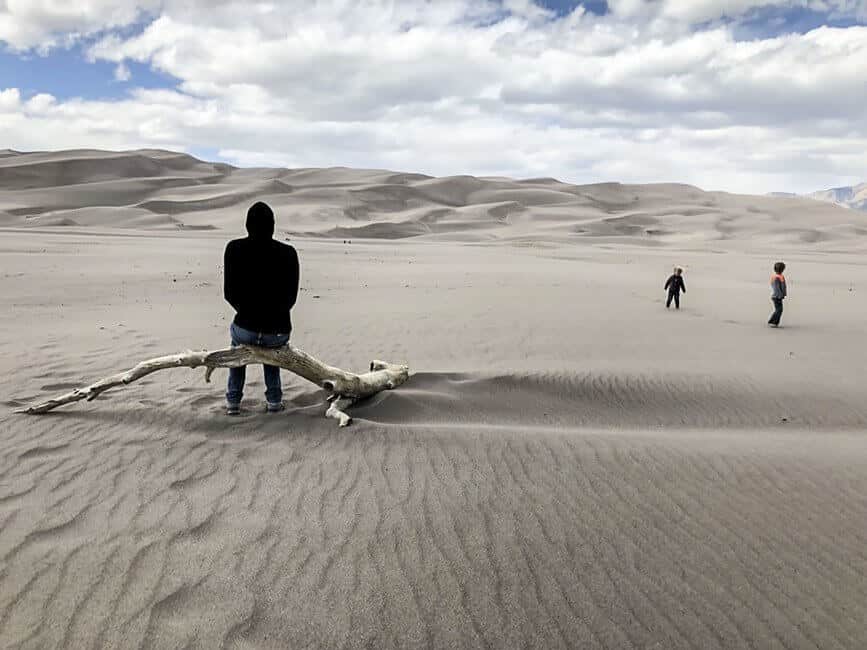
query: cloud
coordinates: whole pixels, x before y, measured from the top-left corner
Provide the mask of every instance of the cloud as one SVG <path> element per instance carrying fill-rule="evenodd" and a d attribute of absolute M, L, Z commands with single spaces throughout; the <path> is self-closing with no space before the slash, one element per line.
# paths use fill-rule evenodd
<path fill-rule="evenodd" d="M 77 146 L 147 146 L 218 151 L 228 161 L 250 164 L 365 166 L 444 174 L 462 173 L 561 177 L 568 180 L 685 181 L 705 187 L 749 191 L 812 189 L 851 181 L 867 167 L 867 91 L 860 70 L 867 57 L 867 27 L 823 28 L 808 33 L 738 41 L 723 16 L 743 15 L 761 5 L 798 6 L 853 15 L 864 9 L 864 2 L 741 0 L 735 2 L 611 0 L 609 15 L 597 16 L 579 10 L 558 16 L 524 0 L 505 3 L 458 0 L 382 2 L 376 0 L 273 3 L 226 0 L 161 0 L 160 6 L 117 2 L 117 15 L 73 28 L 95 35 L 87 49 L 91 60 L 114 62 L 118 79 L 128 77 L 128 61 L 153 66 L 179 80 L 176 88 L 153 91 L 136 90 L 120 101 L 23 102 L 13 89 L 0 94 L 0 110 L 14 113 L 15 121 L 0 122 L 0 138 L 18 148 Z M 65 38 L 54 21 L 31 20 L 31 31 Z M 131 33 L 110 26 L 144 14 L 153 17 Z"/>
<path fill-rule="evenodd" d="M 128 67 L 125 63 L 121 62 L 116 67 L 114 73 L 114 77 L 116 81 L 125 82 L 129 81 L 131 78 L 131 73 Z"/>
<path fill-rule="evenodd" d="M 612 12 L 621 17 L 650 17 L 682 21 L 691 24 L 713 21 L 724 18 L 736 19 L 756 10 L 774 8 L 784 11 L 802 9 L 825 13 L 834 18 L 867 18 L 867 3 L 863 0 L 650 0 L 608 0 L 608 4 Z"/>
<path fill-rule="evenodd" d="M 37 113 L 43 112 L 54 106 L 56 103 L 55 97 L 49 94 L 44 93 L 40 93 L 29 99 L 26 103 L 26 108 L 30 111 Z"/>
<path fill-rule="evenodd" d="M 16 110 L 20 107 L 20 91 L 16 88 L 9 88 L 5 89 L 0 89 L 0 111 L 9 112 Z"/>
<path fill-rule="evenodd" d="M 4 42 L 11 48 L 18 51 L 33 49 L 43 51 L 68 44 L 88 35 L 107 29 L 131 25 L 147 12 L 157 10 L 161 4 L 159 0 L 141 0 L 137 2 L 118 0 L 6 0 L 0 4 L 0 42 Z"/>

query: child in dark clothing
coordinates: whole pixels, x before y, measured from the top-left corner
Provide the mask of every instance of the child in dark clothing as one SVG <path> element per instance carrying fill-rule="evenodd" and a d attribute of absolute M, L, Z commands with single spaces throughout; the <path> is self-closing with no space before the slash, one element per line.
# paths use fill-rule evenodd
<path fill-rule="evenodd" d="M 686 293 L 685 283 L 682 274 L 683 270 L 679 267 L 675 267 L 674 272 L 667 280 L 664 287 L 668 292 L 668 297 L 666 303 L 666 308 L 670 308 L 670 305 L 673 299 L 677 310 L 680 308 L 680 292 Z"/>
<path fill-rule="evenodd" d="M 779 327 L 781 316 L 783 312 L 783 301 L 787 295 L 786 280 L 783 273 L 787 265 L 781 262 L 777 262 L 774 266 L 774 272 L 770 279 L 771 291 L 771 299 L 775 308 L 768 322 L 771 327 Z"/>

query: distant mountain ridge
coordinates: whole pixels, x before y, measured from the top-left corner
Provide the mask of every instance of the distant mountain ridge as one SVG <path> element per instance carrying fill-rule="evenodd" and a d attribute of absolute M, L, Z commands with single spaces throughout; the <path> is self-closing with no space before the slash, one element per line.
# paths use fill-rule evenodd
<path fill-rule="evenodd" d="M 813 192 L 805 195 L 798 195 L 793 193 L 783 192 L 773 192 L 768 195 L 781 198 L 789 198 L 804 197 L 835 204 L 853 209 L 867 211 L 867 182 L 856 185 L 845 187 L 840 187 Z"/>
<path fill-rule="evenodd" d="M 815 199 L 833 203 L 854 209 L 867 210 L 867 182 L 854 186 L 833 188 L 828 190 L 814 192 L 807 196 Z"/>

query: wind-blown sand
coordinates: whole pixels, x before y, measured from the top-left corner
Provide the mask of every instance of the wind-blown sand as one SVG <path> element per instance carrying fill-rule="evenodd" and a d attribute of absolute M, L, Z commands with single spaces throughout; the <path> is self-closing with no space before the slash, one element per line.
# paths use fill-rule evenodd
<path fill-rule="evenodd" d="M 30 648 L 360 648 L 364 647 L 863 648 L 867 643 L 867 401 L 864 390 L 867 271 L 863 215 L 815 201 L 709 193 L 687 186 L 567 185 L 551 180 L 447 178 L 364 170 L 239 170 L 165 152 L 87 152 L 0 155 L 0 393 L 0 646 Z M 242 418 L 223 416 L 224 370 L 206 385 L 200 371 L 165 371 L 98 399 L 37 417 L 13 414 L 13 409 L 167 352 L 225 346 L 232 313 L 220 295 L 224 241 L 243 233 L 243 212 L 255 198 L 274 205 L 280 233 L 299 249 L 303 276 L 292 341 L 304 350 L 346 369 L 364 369 L 371 357 L 412 364 L 411 382 L 353 409 L 354 425 L 345 430 L 322 418 L 324 392 L 284 372 L 287 412 L 264 414 L 261 371 L 251 368 Z M 790 297 L 780 330 L 767 330 L 769 266 L 780 257 L 789 264 Z M 662 285 L 674 262 L 686 267 L 687 292 L 681 312 L 664 310 Z"/>

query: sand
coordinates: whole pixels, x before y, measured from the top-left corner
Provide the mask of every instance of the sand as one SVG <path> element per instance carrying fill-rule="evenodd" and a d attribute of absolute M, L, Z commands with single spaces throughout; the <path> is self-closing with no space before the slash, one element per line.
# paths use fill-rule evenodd
<path fill-rule="evenodd" d="M 556 181 L 428 177 L 377 170 L 238 170 L 166 152 L 113 153 L 90 151 L 0 156 L 0 393 L 0 648 L 863 648 L 867 642 L 867 409 L 863 381 L 867 278 L 863 215 L 816 201 L 706 192 L 686 186 L 567 185 Z M 254 197 L 274 204 L 280 237 L 292 240 L 302 259 L 302 289 L 294 317 L 293 343 L 332 364 L 360 371 L 374 357 L 412 365 L 411 382 L 353 409 L 355 424 L 344 430 L 322 417 L 324 392 L 284 372 L 285 413 L 264 414 L 262 373 L 252 368 L 241 418 L 223 415 L 224 370 L 206 385 L 200 371 L 166 371 L 100 398 L 37 417 L 14 414 L 13 409 L 167 352 L 225 346 L 232 313 L 221 297 L 221 260 L 224 241 L 243 233 L 243 212 Z M 789 264 L 790 297 L 780 330 L 767 329 L 769 265 L 780 257 Z M 675 262 L 686 268 L 687 293 L 681 311 L 665 310 L 662 285 Z"/>

